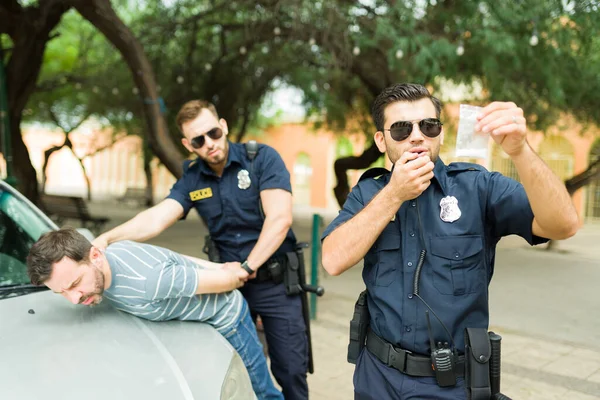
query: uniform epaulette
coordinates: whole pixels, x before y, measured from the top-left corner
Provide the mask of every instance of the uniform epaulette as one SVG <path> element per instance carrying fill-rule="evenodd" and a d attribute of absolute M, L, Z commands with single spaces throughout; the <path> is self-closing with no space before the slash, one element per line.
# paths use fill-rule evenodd
<path fill-rule="evenodd" d="M 197 159 L 193 159 L 195 160 L 185 160 L 183 163 L 183 170 L 184 172 L 196 165 L 198 164 Z"/>
<path fill-rule="evenodd" d="M 454 162 L 448 165 L 447 166 L 447 172 L 452 173 L 468 171 L 473 171 L 486 172 L 487 170 L 486 168 L 478 164 L 465 162 Z"/>
<path fill-rule="evenodd" d="M 370 178 L 376 178 L 380 176 L 390 172 L 390 171 L 384 168 L 380 167 L 376 167 L 365 171 L 361 176 L 359 179 L 359 181 Z"/>

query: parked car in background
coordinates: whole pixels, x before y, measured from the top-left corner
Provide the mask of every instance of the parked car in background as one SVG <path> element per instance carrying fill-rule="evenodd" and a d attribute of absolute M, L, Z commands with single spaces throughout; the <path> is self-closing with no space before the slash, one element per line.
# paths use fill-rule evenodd
<path fill-rule="evenodd" d="M 73 305 L 42 287 L 32 286 L 26 273 L 26 257 L 32 244 L 46 231 L 58 228 L 51 220 L 12 187 L 0 180 L 0 400 L 106 399 L 167 400 L 255 399 L 248 374 L 239 355 L 215 329 L 203 323 L 173 321 L 165 322 L 150 322 L 116 310 L 105 304 L 93 308 Z"/>

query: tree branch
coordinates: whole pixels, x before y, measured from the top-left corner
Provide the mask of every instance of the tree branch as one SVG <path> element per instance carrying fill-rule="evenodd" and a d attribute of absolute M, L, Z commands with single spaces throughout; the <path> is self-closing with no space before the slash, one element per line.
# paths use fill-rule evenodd
<path fill-rule="evenodd" d="M 586 170 L 581 173 L 574 176 L 565 181 L 566 188 L 571 195 L 579 189 L 587 185 L 596 178 L 600 177 L 600 158 L 590 164 Z"/>
<path fill-rule="evenodd" d="M 342 207 L 350 191 L 348 179 L 347 175 L 347 171 L 351 169 L 361 169 L 366 168 L 375 162 L 382 155 L 374 142 L 374 143 L 359 156 L 350 156 L 338 159 L 334 162 L 334 169 L 337 181 L 337 184 L 334 188 L 334 194 L 340 207 Z"/>

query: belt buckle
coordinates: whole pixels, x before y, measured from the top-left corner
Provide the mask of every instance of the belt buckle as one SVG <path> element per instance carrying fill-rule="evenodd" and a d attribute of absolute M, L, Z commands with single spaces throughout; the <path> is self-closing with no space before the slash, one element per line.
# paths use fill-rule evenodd
<path fill-rule="evenodd" d="M 401 349 L 401 351 L 396 350 L 395 346 L 390 345 L 390 351 L 388 357 L 388 364 L 403 373 L 406 371 L 407 355 L 410 351 L 405 350 Z"/>

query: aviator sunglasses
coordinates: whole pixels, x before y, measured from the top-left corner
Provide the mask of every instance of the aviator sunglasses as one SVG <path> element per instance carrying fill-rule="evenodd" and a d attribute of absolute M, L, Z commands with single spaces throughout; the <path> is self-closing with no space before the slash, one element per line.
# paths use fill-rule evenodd
<path fill-rule="evenodd" d="M 393 140 L 398 141 L 402 141 L 406 139 L 411 135 L 413 128 L 415 122 L 407 121 L 397 121 L 392 124 L 389 129 L 383 129 L 391 131 L 389 132 Z M 418 123 L 420 131 L 426 136 L 430 138 L 434 138 L 440 135 L 443 123 L 438 118 L 427 118 L 417 122 Z"/>
<path fill-rule="evenodd" d="M 222 129 L 218 128 L 214 128 L 212 129 L 205 133 L 207 134 L 197 136 L 192 139 L 190 141 L 193 148 L 198 149 L 199 149 L 203 147 L 206 141 L 205 136 L 207 136 L 213 140 L 216 140 L 221 138 L 223 134 L 223 133 Z"/>

